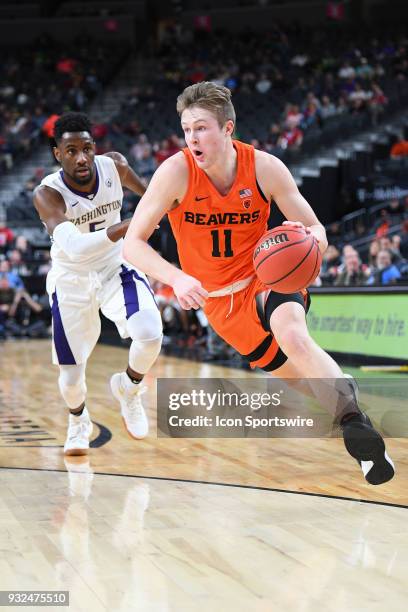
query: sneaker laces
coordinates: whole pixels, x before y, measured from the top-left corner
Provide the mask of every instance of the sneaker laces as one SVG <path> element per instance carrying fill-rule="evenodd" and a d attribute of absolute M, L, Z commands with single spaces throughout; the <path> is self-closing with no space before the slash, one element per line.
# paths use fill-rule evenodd
<path fill-rule="evenodd" d="M 144 410 L 142 402 L 140 397 L 147 391 L 147 386 L 142 386 L 137 389 L 136 393 L 132 394 L 128 406 L 128 416 L 132 419 L 136 419 L 140 417 L 144 416 Z"/>
<path fill-rule="evenodd" d="M 88 437 L 89 429 L 89 423 L 86 421 L 79 421 L 81 422 L 77 423 L 70 424 L 68 434 L 68 439 L 71 440 L 76 438 L 79 437 L 77 436 L 86 438 Z"/>

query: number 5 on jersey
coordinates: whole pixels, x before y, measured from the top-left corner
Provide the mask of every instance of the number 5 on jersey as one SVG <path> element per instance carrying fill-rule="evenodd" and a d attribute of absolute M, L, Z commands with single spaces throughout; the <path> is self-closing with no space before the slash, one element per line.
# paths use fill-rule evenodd
<path fill-rule="evenodd" d="M 224 229 L 224 240 L 223 238 L 224 246 L 224 251 L 222 255 L 220 248 L 220 230 L 211 230 L 212 240 L 212 257 L 233 257 L 232 244 L 232 230 Z"/>
<path fill-rule="evenodd" d="M 105 219 L 101 220 L 103 221 L 93 222 L 89 224 L 89 228 L 90 232 L 93 232 L 98 231 L 104 229 L 103 227 L 97 227 L 102 225 L 105 223 Z"/>

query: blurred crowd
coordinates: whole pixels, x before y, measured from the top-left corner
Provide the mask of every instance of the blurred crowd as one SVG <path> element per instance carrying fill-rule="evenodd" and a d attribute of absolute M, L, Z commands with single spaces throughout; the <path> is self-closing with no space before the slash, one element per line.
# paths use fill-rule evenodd
<path fill-rule="evenodd" d="M 236 136 L 251 141 L 256 147 L 282 157 L 302 149 L 305 135 L 320 134 L 328 127 L 341 138 L 341 118 L 367 119 L 366 125 L 375 125 L 390 103 L 394 104 L 407 83 L 408 69 L 408 37 L 384 31 L 376 35 L 369 32 L 354 32 L 324 28 L 312 30 L 298 26 L 275 26 L 261 35 L 249 30 L 238 33 L 185 29 L 178 24 L 162 28 L 158 42 L 148 59 L 152 67 L 142 81 L 129 84 L 125 100 L 111 122 L 97 126 L 97 136 L 102 150 L 117 149 L 131 152 L 140 173 L 150 177 L 156 166 L 180 144 L 175 133 L 175 99 L 185 86 L 206 79 L 229 87 L 233 93 L 238 119 Z M 157 137 L 163 130 L 163 124 L 168 124 L 166 137 Z M 169 112 L 169 99 L 174 101 Z"/>
<path fill-rule="evenodd" d="M 378 219 L 370 231 L 361 225 L 357 225 L 357 234 L 361 237 L 367 234 L 367 240 L 357 241 L 363 245 L 356 249 L 352 244 L 344 243 L 339 232 L 338 224 L 333 224 L 328 230 L 329 245 L 324 255 L 320 274 L 315 282 L 315 286 L 361 286 L 365 285 L 386 286 L 396 284 L 408 284 L 408 197 L 401 200 L 394 199 L 384 204 L 384 208 L 379 211 Z"/>
<path fill-rule="evenodd" d="M 42 136 L 50 137 L 56 116 L 67 110 L 82 110 L 92 98 L 101 92 L 103 84 L 107 82 L 118 64 L 126 52 L 126 46 L 118 47 L 114 53 L 110 45 L 95 44 L 89 37 L 70 46 L 57 44 L 51 37 L 44 35 L 32 47 L 3 49 L 0 67 L 0 174 L 11 169 L 16 161 L 30 153 Z"/>
<path fill-rule="evenodd" d="M 51 315 L 47 296 L 45 292 L 45 277 L 50 268 L 50 258 L 49 251 L 34 249 L 24 235 L 16 235 L 7 225 L 4 219 L 0 217 L 0 340 L 9 337 L 48 337 L 51 320 Z"/>

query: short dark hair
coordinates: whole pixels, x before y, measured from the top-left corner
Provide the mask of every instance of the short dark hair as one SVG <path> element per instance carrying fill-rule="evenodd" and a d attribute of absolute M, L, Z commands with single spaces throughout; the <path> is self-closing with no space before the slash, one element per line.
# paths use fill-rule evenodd
<path fill-rule="evenodd" d="M 58 120 L 55 122 L 54 129 L 54 137 L 55 141 L 59 141 L 65 132 L 81 132 L 86 131 L 91 134 L 92 126 L 91 121 L 85 113 L 75 112 L 67 112 L 60 116 Z"/>

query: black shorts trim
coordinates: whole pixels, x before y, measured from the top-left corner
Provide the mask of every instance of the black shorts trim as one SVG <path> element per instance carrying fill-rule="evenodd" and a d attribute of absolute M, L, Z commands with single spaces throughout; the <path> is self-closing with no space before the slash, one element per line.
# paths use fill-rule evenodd
<path fill-rule="evenodd" d="M 278 351 L 273 359 L 272 359 L 270 363 L 266 365 L 261 368 L 263 371 L 270 372 L 280 367 L 287 361 L 287 357 L 279 347 Z"/>
<path fill-rule="evenodd" d="M 262 358 L 271 345 L 272 341 L 272 335 L 265 336 L 265 338 L 257 348 L 249 354 L 245 355 L 241 355 L 242 357 L 250 362 L 256 361 Z"/>
<path fill-rule="evenodd" d="M 310 295 L 308 292 L 307 297 L 306 306 L 303 296 L 300 292 L 289 294 L 283 294 L 271 291 L 270 291 L 264 306 L 263 301 L 262 293 L 259 293 L 256 297 L 256 303 L 257 313 L 264 330 L 271 333 L 270 324 L 270 319 L 273 312 L 279 305 L 289 302 L 297 302 L 305 308 L 306 313 L 308 312 L 310 305 Z"/>

